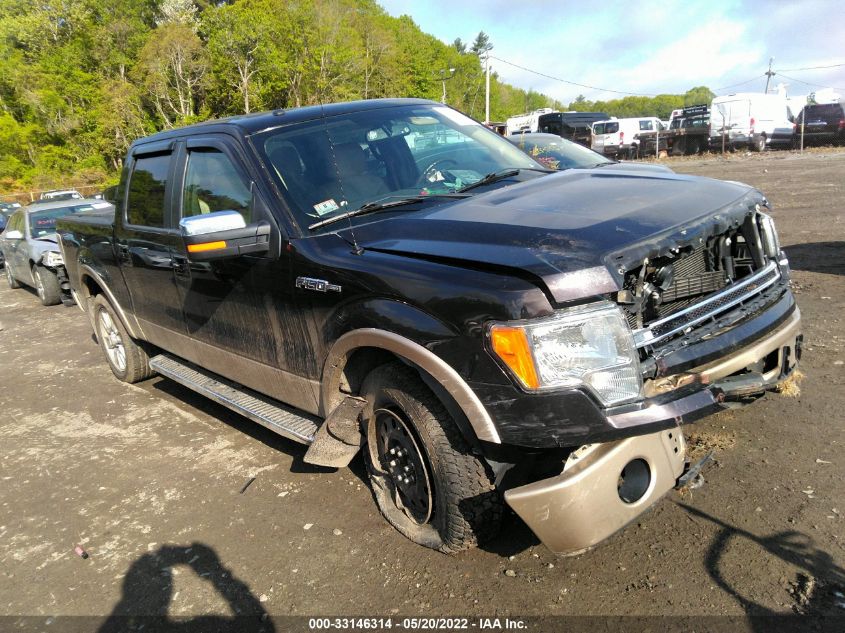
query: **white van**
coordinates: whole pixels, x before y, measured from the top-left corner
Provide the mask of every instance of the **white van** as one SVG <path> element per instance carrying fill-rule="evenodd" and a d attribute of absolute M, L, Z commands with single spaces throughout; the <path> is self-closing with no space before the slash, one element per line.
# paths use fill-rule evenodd
<path fill-rule="evenodd" d="M 710 132 L 710 146 L 717 150 L 722 147 L 723 140 L 726 148 L 748 147 L 756 151 L 762 151 L 769 147 L 779 146 L 787 147 L 791 145 L 794 128 L 794 118 L 784 95 L 757 93 L 739 93 L 714 98 L 711 105 Z"/>
<path fill-rule="evenodd" d="M 602 154 L 615 157 L 620 155 L 633 157 L 638 155 L 640 142 L 637 136 L 642 132 L 653 132 L 657 130 L 661 131 L 665 129 L 660 119 L 653 117 L 637 117 L 631 118 L 614 119 L 594 123 L 592 127 L 593 131 L 591 145 L 591 149 Z"/>

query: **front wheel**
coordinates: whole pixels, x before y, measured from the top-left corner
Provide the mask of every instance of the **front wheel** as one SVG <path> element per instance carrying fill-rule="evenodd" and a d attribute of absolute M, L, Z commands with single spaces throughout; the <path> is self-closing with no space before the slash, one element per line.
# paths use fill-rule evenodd
<path fill-rule="evenodd" d="M 119 380 L 129 383 L 135 383 L 150 377 L 153 373 L 149 366 L 149 358 L 146 352 L 135 340 L 131 338 L 109 303 L 102 295 L 97 295 L 92 302 L 95 332 L 101 348 L 112 372 Z"/>
<path fill-rule="evenodd" d="M 761 135 L 755 139 L 753 139 L 753 143 L 752 147 L 755 151 L 760 152 L 765 151 L 766 147 L 766 135 Z"/>
<path fill-rule="evenodd" d="M 380 510 L 387 520 L 406 537 L 418 544 L 447 553 L 459 552 L 494 537 L 501 523 L 503 503 L 493 484 L 492 473 L 480 457 L 474 455 L 458 427 L 443 405 L 421 380 L 415 371 L 402 363 L 396 362 L 384 365 L 372 371 L 364 381 L 361 391 L 368 402 L 362 414 L 367 440 L 366 458 L 374 495 Z"/>
<path fill-rule="evenodd" d="M 44 306 L 50 306 L 55 305 L 61 302 L 61 291 L 57 276 L 56 274 L 42 266 L 34 265 L 32 268 L 32 274 L 39 299 Z"/>

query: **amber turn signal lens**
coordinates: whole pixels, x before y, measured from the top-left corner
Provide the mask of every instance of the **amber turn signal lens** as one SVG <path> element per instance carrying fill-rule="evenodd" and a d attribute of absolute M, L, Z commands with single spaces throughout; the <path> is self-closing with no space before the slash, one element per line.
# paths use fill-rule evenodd
<path fill-rule="evenodd" d="M 527 388 L 534 389 L 539 388 L 539 382 L 529 346 L 526 333 L 523 329 L 503 326 L 492 326 L 490 333 L 493 350 L 520 380 Z"/>
<path fill-rule="evenodd" d="M 212 242 L 196 244 L 192 244 L 188 245 L 188 252 L 191 253 L 203 252 L 207 251 L 224 249 L 228 246 L 225 241 L 215 241 L 217 242 Z"/>

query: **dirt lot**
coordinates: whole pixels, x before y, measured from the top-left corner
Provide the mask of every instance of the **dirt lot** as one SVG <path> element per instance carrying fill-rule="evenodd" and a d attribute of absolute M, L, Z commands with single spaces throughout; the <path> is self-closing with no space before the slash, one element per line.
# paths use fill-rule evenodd
<path fill-rule="evenodd" d="M 577 558 L 558 559 L 545 549 L 515 515 L 508 516 L 501 536 L 487 547 L 451 558 L 413 545 L 380 519 L 358 461 L 351 470 L 332 471 L 303 464 L 303 449 L 162 378 L 128 387 L 111 377 L 84 316 L 77 308 L 42 308 L 33 291 L 0 289 L 0 615 L 168 614 L 175 616 L 228 616 L 234 613 L 385 616 L 410 615 L 716 615 L 818 613 L 845 615 L 845 327 L 845 151 L 801 155 L 787 152 L 664 161 L 678 171 L 747 182 L 766 192 L 773 204 L 782 240 L 794 269 L 793 281 L 804 319 L 806 345 L 802 368 L 805 377 L 797 397 L 770 395 L 742 410 L 725 412 L 687 428 L 697 448 L 714 447 L 717 463 L 705 473 L 706 485 L 683 496 L 673 492 L 651 512 L 597 550 Z M 73 552 L 79 544 L 91 555 L 85 560 Z"/>

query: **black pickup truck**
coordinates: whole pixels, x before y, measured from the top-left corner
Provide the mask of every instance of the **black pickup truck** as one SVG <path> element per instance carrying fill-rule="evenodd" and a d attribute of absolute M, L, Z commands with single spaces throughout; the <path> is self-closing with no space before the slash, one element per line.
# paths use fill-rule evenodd
<path fill-rule="evenodd" d="M 391 525 L 417 543 L 451 553 L 495 535 L 507 503 L 553 551 L 569 555 L 589 548 L 629 523 L 674 486 L 687 467 L 682 424 L 774 389 L 791 374 L 801 353 L 800 315 L 788 285 L 789 270 L 763 195 L 746 185 L 668 173 L 594 167 L 551 172 L 493 132 L 455 110 L 431 101 L 404 99 L 326 105 L 237 117 L 155 134 L 131 145 L 117 193 L 114 223 L 70 217 L 59 222 L 61 245 L 73 292 L 88 315 L 112 373 L 130 383 L 159 374 L 196 390 L 290 439 L 309 444 L 306 462 L 343 468 L 362 450 L 378 506 Z"/>

